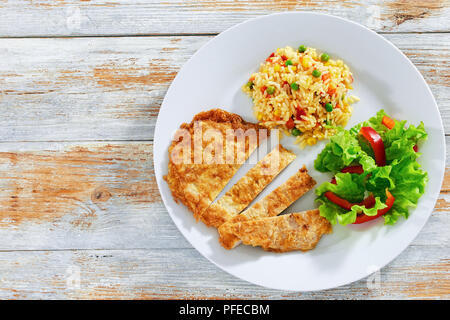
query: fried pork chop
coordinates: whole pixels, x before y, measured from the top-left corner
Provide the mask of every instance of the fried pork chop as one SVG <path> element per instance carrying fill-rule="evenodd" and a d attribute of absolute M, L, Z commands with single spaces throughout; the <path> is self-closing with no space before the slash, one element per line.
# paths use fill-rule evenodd
<path fill-rule="evenodd" d="M 332 230 L 331 224 L 325 218 L 320 216 L 319 209 L 282 215 L 273 217 L 268 217 L 254 220 L 250 220 L 227 224 L 226 228 L 228 233 L 232 234 L 237 238 L 241 240 L 243 244 L 255 246 L 261 246 L 265 251 L 285 252 L 297 250 L 306 251 L 314 249 L 321 238 L 323 234 L 329 234 Z"/>
<path fill-rule="evenodd" d="M 223 247 L 227 249 L 232 249 L 240 243 L 240 239 L 234 234 L 230 228 L 230 225 L 234 223 L 257 219 L 275 216 L 279 214 L 291 204 L 312 188 L 317 183 L 308 173 L 304 165 L 299 171 L 280 186 L 273 191 L 262 200 L 256 203 L 251 207 L 220 226 L 218 230 L 220 235 L 219 240 Z"/>
<path fill-rule="evenodd" d="M 231 219 L 245 209 L 258 194 L 290 163 L 296 158 L 296 155 L 279 145 L 268 154 L 252 168 L 227 192 L 216 202 L 203 212 L 200 218 L 206 225 L 211 226 L 218 227 L 226 221 Z"/>
<path fill-rule="evenodd" d="M 202 213 L 215 199 L 253 151 L 257 148 L 261 140 L 260 133 L 261 129 L 265 129 L 257 124 L 246 122 L 238 115 L 219 109 L 214 109 L 197 114 L 189 124 L 182 124 L 169 148 L 169 158 L 168 173 L 164 178 L 167 182 L 176 202 L 180 202 L 187 206 L 197 220 Z M 248 133 L 256 132 L 255 139 L 246 138 L 240 139 L 234 137 L 230 140 L 226 138 L 231 128 L 233 132 L 241 132 Z M 233 158 L 228 158 L 230 153 Z"/>

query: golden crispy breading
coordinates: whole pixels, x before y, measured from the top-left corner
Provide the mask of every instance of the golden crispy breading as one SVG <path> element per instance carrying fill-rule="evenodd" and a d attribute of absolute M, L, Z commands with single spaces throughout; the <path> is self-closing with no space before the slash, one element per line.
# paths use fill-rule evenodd
<path fill-rule="evenodd" d="M 284 183 L 268 195 L 262 200 L 256 203 L 251 207 L 220 226 L 218 230 L 220 236 L 219 240 L 223 247 L 230 249 L 238 245 L 239 243 L 239 238 L 229 231 L 228 225 L 233 223 L 262 218 L 275 216 L 279 214 L 291 204 L 312 188 L 316 183 L 314 179 L 310 177 L 304 165 L 296 174 L 291 177 Z"/>
<path fill-rule="evenodd" d="M 197 220 L 201 214 L 213 201 L 249 156 L 258 146 L 260 141 L 259 132 L 263 128 L 257 124 L 246 122 L 238 115 L 219 109 L 215 109 L 196 114 L 191 123 L 182 124 L 169 148 L 169 158 L 168 173 L 164 178 L 167 182 L 175 200 L 183 202 L 193 213 Z M 229 129 L 240 130 L 247 133 L 252 131 L 256 132 L 255 139 L 244 138 L 240 140 L 234 137 L 228 141 L 226 137 Z M 227 158 L 228 154 L 233 154 L 233 158 Z"/>
<path fill-rule="evenodd" d="M 323 234 L 331 233 L 332 229 L 331 225 L 325 218 L 320 216 L 319 209 L 301 212 L 246 221 L 229 224 L 227 228 L 234 235 L 241 240 L 243 244 L 255 246 L 260 246 L 267 251 L 284 252 L 296 250 L 307 251 L 313 249 L 321 238 Z"/>
<path fill-rule="evenodd" d="M 245 209 L 258 194 L 291 162 L 296 158 L 296 155 L 279 145 L 262 159 L 241 178 L 226 194 L 204 211 L 200 218 L 206 225 L 211 226 L 218 227 L 226 221 L 231 219 Z"/>

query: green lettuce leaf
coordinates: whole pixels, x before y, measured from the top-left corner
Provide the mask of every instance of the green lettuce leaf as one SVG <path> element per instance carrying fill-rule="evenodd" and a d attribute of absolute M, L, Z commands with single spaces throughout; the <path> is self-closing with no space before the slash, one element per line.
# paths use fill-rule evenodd
<path fill-rule="evenodd" d="M 384 216 L 385 224 L 394 224 L 400 217 L 409 218 L 409 209 L 416 206 L 419 199 L 423 194 L 428 180 L 427 173 L 422 170 L 417 160 L 421 153 L 414 152 L 414 146 L 426 139 L 427 135 L 422 121 L 417 127 L 412 125 L 406 128 L 406 121 L 395 121 L 395 127 L 389 130 L 382 122 L 383 117 L 388 115 L 381 109 L 375 116 L 355 126 L 349 130 L 340 129 L 317 157 L 314 164 L 316 171 L 336 173 L 336 184 L 325 182 L 315 190 L 317 195 L 316 201 L 320 204 L 320 213 L 332 223 L 348 224 L 354 222 L 358 213 L 364 213 L 370 216 L 376 215 L 378 210 L 386 207 L 386 188 L 390 191 L 395 199 L 393 207 Z M 369 144 L 358 134 L 362 126 L 369 126 L 376 130 L 382 138 L 385 147 L 386 157 L 386 166 L 378 167 L 375 163 L 373 152 Z M 346 210 L 328 200 L 323 194 L 330 191 L 354 204 L 351 211 Z M 364 170 L 363 175 L 338 172 L 347 166 L 361 164 Z M 361 202 L 370 193 L 374 194 L 376 201 L 375 207 L 369 209 L 356 204 Z"/>
<path fill-rule="evenodd" d="M 314 163 L 315 169 L 321 172 L 336 172 L 354 163 L 360 163 L 367 172 L 377 167 L 373 158 L 361 149 L 357 136 L 341 128 L 336 135 L 330 138 L 330 142 L 325 147 L 323 151 L 319 154 Z"/>
<path fill-rule="evenodd" d="M 425 191 L 425 187 L 428 181 L 428 177 L 426 172 L 420 169 L 420 164 L 405 157 L 400 160 L 394 160 L 391 174 L 391 178 L 396 182 L 395 188 L 389 189 L 395 199 L 393 207 L 385 216 L 385 224 L 394 224 L 402 215 L 405 219 L 409 217 L 409 208 L 416 207 L 419 199 Z"/>

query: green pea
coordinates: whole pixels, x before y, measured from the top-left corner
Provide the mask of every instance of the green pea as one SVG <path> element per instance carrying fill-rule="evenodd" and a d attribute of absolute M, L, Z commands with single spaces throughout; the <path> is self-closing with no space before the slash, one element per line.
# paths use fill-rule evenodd
<path fill-rule="evenodd" d="M 290 88 L 291 86 L 291 89 L 295 91 L 299 90 L 299 86 L 296 82 L 292 82 L 294 83 L 291 83 Z"/>
<path fill-rule="evenodd" d="M 327 53 L 323 53 L 321 56 L 321 61 L 326 62 L 329 60 L 329 55 Z"/>
<path fill-rule="evenodd" d="M 299 129 L 295 128 L 293 128 L 291 132 L 292 135 L 294 136 L 298 136 L 302 133 L 301 132 Z"/>
<path fill-rule="evenodd" d="M 254 85 L 253 81 L 249 81 L 247 84 L 247 86 L 251 89 L 253 89 Z"/>
<path fill-rule="evenodd" d="M 271 86 L 268 86 L 266 90 L 267 94 L 274 94 L 275 90 L 275 87 Z"/>
<path fill-rule="evenodd" d="M 287 61 L 286 59 L 285 66 L 288 66 L 293 64 L 291 60 L 289 58 Z"/>
<path fill-rule="evenodd" d="M 302 53 L 306 51 L 307 47 L 303 45 L 300 45 L 298 49 L 299 52 Z"/>
<path fill-rule="evenodd" d="M 326 119 L 325 123 L 327 126 L 331 125 L 331 121 L 327 120 Z"/>
<path fill-rule="evenodd" d="M 325 106 L 325 108 L 327 112 L 331 112 L 333 109 L 333 107 L 331 103 L 326 103 Z"/>
<path fill-rule="evenodd" d="M 321 75 L 321 72 L 319 70 L 315 69 L 312 71 L 312 75 L 317 78 L 318 77 L 322 76 Z"/>

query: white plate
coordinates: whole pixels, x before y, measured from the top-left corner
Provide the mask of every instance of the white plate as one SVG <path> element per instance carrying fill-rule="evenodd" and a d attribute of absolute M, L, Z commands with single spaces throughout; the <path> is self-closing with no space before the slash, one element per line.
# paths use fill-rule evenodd
<path fill-rule="evenodd" d="M 172 219 L 184 236 L 202 255 L 227 272 L 247 281 L 266 287 L 285 290 L 304 291 L 320 290 L 347 284 L 367 276 L 384 266 L 400 254 L 411 242 L 423 227 L 432 211 L 441 187 L 445 164 L 445 143 L 442 123 L 437 105 L 424 79 L 411 62 L 395 47 L 381 36 L 358 24 L 328 15 L 308 13 L 281 13 L 257 18 L 235 26 L 217 36 L 200 49 L 183 67 L 171 85 L 163 102 L 156 125 L 154 141 L 154 161 L 156 178 L 165 205 Z M 335 226 L 333 234 L 324 236 L 315 249 L 307 253 L 295 252 L 280 254 L 266 252 L 260 249 L 242 245 L 229 251 L 222 248 L 217 241 L 217 231 L 195 221 L 191 213 L 182 205 L 176 204 L 163 177 L 167 172 L 168 158 L 168 146 L 175 131 L 182 122 L 190 122 L 193 116 L 201 111 L 219 107 L 239 114 L 249 121 L 257 121 L 252 114 L 252 101 L 241 91 L 241 87 L 264 59 L 277 48 L 287 46 L 298 47 L 300 43 L 328 53 L 334 58 L 341 58 L 347 63 L 355 78 L 353 94 L 360 97 L 361 101 L 354 106 L 354 112 L 348 127 L 367 119 L 383 108 L 392 116 L 416 124 L 423 120 L 429 136 L 428 140 L 420 149 L 420 162 L 429 175 L 427 188 L 416 209 L 411 209 L 409 220 L 401 219 L 395 226 L 384 226 L 382 219 L 358 226 Z M 326 142 L 301 150 L 292 145 L 292 138 L 283 138 L 282 144 L 297 153 L 297 158 L 257 199 L 263 197 L 293 174 L 302 164 L 306 164 L 312 176 L 320 183 L 329 179 L 329 175 L 316 172 L 313 167 L 313 161 Z M 314 192 L 310 192 L 295 203 L 285 212 L 295 212 L 315 207 Z M 236 180 L 245 173 L 245 169 L 239 172 L 232 181 Z"/>

